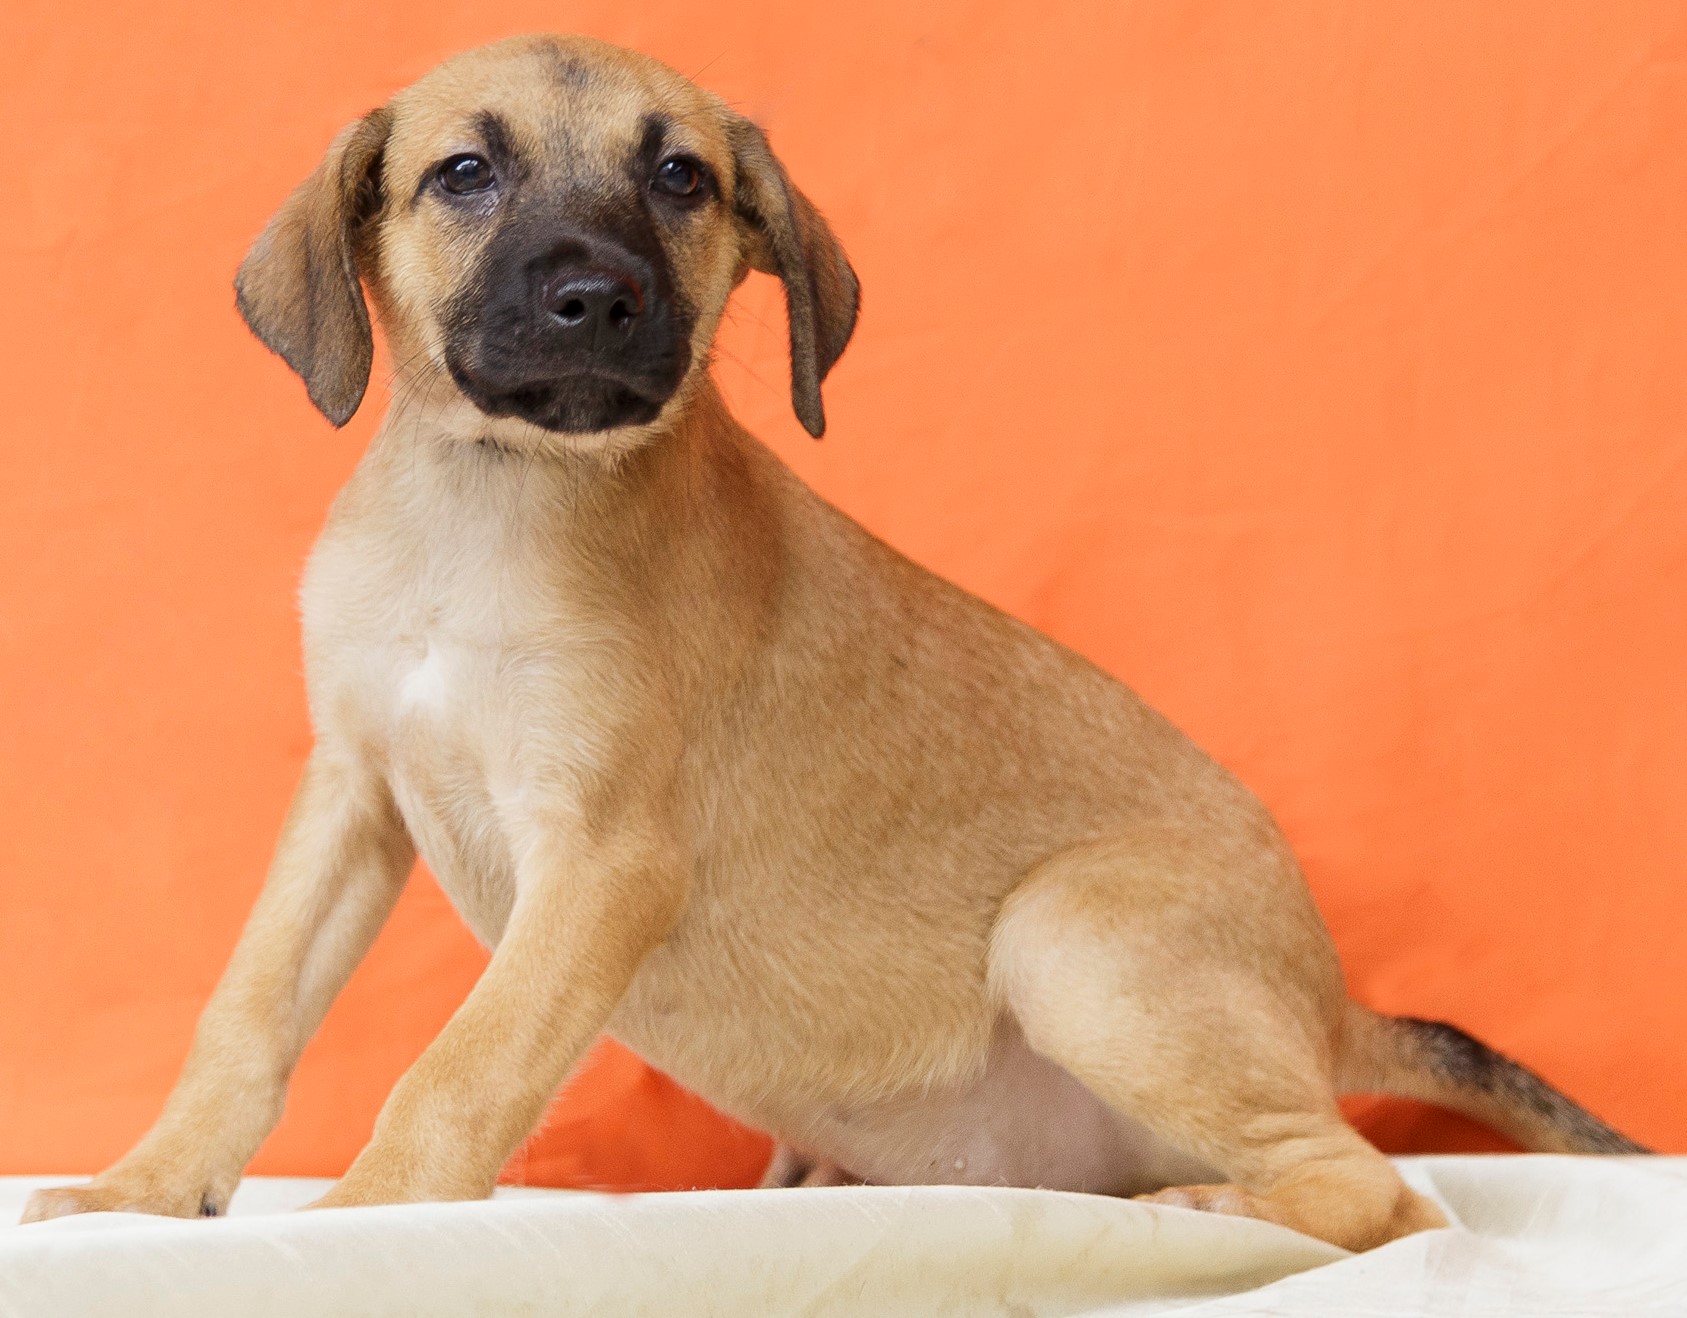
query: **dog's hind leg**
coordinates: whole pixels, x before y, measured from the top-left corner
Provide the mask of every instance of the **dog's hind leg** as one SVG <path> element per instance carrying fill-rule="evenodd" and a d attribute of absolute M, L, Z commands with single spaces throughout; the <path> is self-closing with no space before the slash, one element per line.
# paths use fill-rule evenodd
<path fill-rule="evenodd" d="M 1437 1207 L 1404 1185 L 1393 1166 L 1342 1119 L 1335 1101 L 1335 1069 L 1346 1000 L 1334 952 L 1291 858 L 1267 820 L 1246 831 L 1156 829 L 1059 854 L 1033 872 L 1006 903 L 993 936 L 990 958 L 991 987 L 1019 1022 L 1031 1046 L 1068 1070 L 1105 1102 L 1231 1178 L 1228 1184 L 1173 1187 L 1147 1197 L 1163 1203 L 1259 1217 L 1355 1250 L 1446 1223 Z"/>

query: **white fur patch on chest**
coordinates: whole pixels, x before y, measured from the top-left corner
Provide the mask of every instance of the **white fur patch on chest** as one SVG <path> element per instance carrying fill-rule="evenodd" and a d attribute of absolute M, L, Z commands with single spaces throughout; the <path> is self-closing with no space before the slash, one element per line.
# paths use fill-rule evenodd
<path fill-rule="evenodd" d="M 399 685 L 398 702 L 402 710 L 443 707 L 449 690 L 450 680 L 445 652 L 430 642 L 422 660 L 403 677 Z"/>

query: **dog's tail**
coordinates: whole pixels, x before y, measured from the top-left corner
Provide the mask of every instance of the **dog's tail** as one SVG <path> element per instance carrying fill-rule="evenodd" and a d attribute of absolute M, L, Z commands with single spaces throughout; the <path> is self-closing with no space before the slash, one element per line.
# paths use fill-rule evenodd
<path fill-rule="evenodd" d="M 1531 1071 L 1451 1024 L 1414 1018 L 1385 1016 L 1349 1003 L 1337 1082 L 1344 1093 L 1384 1093 L 1423 1101 L 1467 1115 L 1536 1152 L 1608 1154 L 1642 1154 L 1650 1152 L 1592 1115 Z"/>

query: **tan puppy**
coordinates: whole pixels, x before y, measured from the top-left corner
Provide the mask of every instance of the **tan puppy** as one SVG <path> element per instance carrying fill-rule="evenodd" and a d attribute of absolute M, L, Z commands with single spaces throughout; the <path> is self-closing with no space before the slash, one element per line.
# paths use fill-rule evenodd
<path fill-rule="evenodd" d="M 371 300 L 398 364 L 388 420 L 330 515 L 302 588 L 308 687 L 317 737 L 268 880 L 161 1119 L 126 1158 L 88 1185 L 38 1194 L 30 1218 L 103 1209 L 215 1215 L 280 1112 L 294 1061 L 392 906 L 419 849 L 492 957 L 482 980 L 389 1098 L 368 1145 L 323 1204 L 482 1197 L 588 1044 L 606 1029 L 722 1108 L 784 1140 L 769 1179 L 1041 1185 L 1128 1194 L 1271 1219 L 1355 1249 L 1444 1222 L 1338 1114 L 1338 1092 L 1381 1089 L 1451 1105 L 1540 1150 L 1633 1151 L 1637 1148 L 1523 1070 L 1450 1026 L 1380 1017 L 1348 1001 L 1331 943 L 1280 834 L 1256 799 L 1129 691 L 1075 655 L 911 564 L 808 491 L 726 413 L 706 369 L 727 296 L 752 268 L 778 274 L 788 291 L 794 407 L 814 435 L 823 429 L 820 383 L 853 333 L 858 285 L 836 239 L 748 121 L 659 63 L 591 41 L 533 37 L 457 57 L 344 131 L 255 245 L 238 278 L 241 311 L 337 424 L 357 409 L 371 368 Z"/>

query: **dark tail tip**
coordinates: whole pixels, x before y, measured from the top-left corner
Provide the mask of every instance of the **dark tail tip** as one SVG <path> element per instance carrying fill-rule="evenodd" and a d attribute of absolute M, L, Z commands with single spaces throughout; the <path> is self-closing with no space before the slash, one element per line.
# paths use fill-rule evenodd
<path fill-rule="evenodd" d="M 1399 1016 L 1391 1024 L 1405 1036 L 1403 1050 L 1420 1071 L 1428 1071 L 1440 1093 L 1413 1094 L 1457 1108 L 1493 1125 L 1534 1149 L 1596 1154 L 1646 1154 L 1652 1152 L 1603 1122 L 1528 1069 L 1459 1028 L 1445 1022 Z"/>

